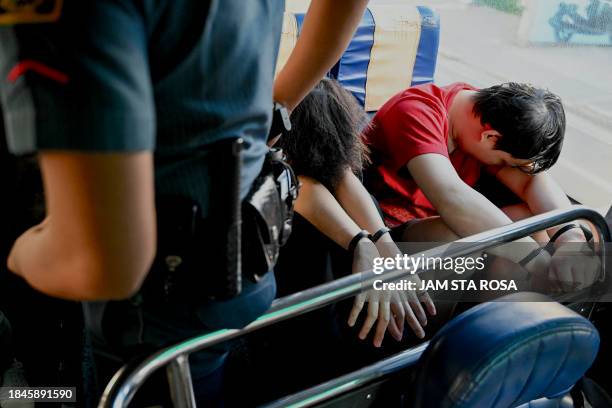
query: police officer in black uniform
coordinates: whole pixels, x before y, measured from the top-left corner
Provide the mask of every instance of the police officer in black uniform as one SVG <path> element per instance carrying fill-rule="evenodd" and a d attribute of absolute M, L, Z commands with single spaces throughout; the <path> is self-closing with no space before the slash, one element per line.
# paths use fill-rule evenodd
<path fill-rule="evenodd" d="M 85 301 L 85 319 L 94 344 L 101 384 L 108 380 L 107 375 L 133 356 L 194 335 L 224 327 L 240 327 L 267 310 L 275 294 L 275 282 L 271 273 L 250 280 L 249 265 L 242 265 L 243 285 L 222 275 L 236 273 L 238 241 L 232 198 L 246 198 L 261 170 L 266 153 L 274 99 L 291 110 L 337 60 L 348 43 L 366 5 L 367 0 L 313 1 L 294 52 L 272 88 L 284 6 L 282 0 L 95 0 L 1 0 L 0 5 L 0 93 L 9 148 L 14 155 L 37 151 L 45 188 L 46 219 L 17 238 L 6 265 L 36 289 L 51 296 Z M 226 349 L 198 353 L 189 360 L 199 402 L 216 401 Z"/>

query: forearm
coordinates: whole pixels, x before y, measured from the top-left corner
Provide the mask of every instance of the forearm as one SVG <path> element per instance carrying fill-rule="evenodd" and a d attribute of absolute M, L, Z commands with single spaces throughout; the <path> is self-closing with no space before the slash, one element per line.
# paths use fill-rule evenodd
<path fill-rule="evenodd" d="M 368 231 L 373 234 L 385 226 L 385 224 L 370 194 L 366 189 L 361 182 L 351 171 L 347 169 L 334 192 L 339 203 L 360 228 Z M 389 233 L 382 236 L 376 243 L 377 248 L 382 255 L 388 256 L 392 256 L 400 252 Z"/>
<path fill-rule="evenodd" d="M 539 214 L 558 209 L 568 208 L 572 205 L 565 193 L 557 183 L 547 174 L 539 174 L 532 177 L 525 188 L 524 195 L 524 199 L 533 214 Z M 564 233 L 559 238 L 560 242 L 571 241 L 584 241 L 585 237 L 581 230 L 577 229 L 573 229 Z M 564 224 L 546 230 L 550 236 L 556 233 Z"/>
<path fill-rule="evenodd" d="M 461 237 L 467 237 L 481 232 L 511 224 L 512 222 L 506 214 L 478 192 L 470 188 L 467 188 L 462 191 L 448 191 L 446 197 L 445 204 L 440 207 L 439 212 L 443 220 L 455 233 Z M 521 260 L 538 246 L 531 237 L 526 237 L 515 241 L 531 244 L 529 245 L 505 245 L 494 248 L 488 252 L 516 262 Z"/>
<path fill-rule="evenodd" d="M 380 214 L 373 201 L 369 193 L 357 177 L 350 170 L 346 170 L 334 192 L 335 197 L 347 213 L 361 228 L 373 233 L 385 226 Z"/>
<path fill-rule="evenodd" d="M 368 0 L 313 0 L 309 8 L 297 43 L 283 69 L 279 72 L 274 84 L 274 99 L 284 104 L 291 111 L 338 60 L 346 48 L 364 13 Z"/>
<path fill-rule="evenodd" d="M 88 251 L 87 247 L 77 240 L 73 240 L 68 236 L 60 231 L 56 225 L 48 221 L 27 231 L 15 242 L 9 261 L 9 268 L 21 276 L 34 288 L 50 296 L 72 300 L 88 300 L 111 299 L 126 297 L 137 288 L 130 284 L 125 272 L 128 265 L 121 266 L 116 256 L 98 257 Z M 139 254 L 132 254 L 136 259 Z"/>
<path fill-rule="evenodd" d="M 506 214 L 478 192 L 464 182 L 458 175 L 456 170 L 452 165 L 449 159 L 439 154 L 422 154 L 410 160 L 407 166 L 408 170 L 433 206 L 437 211 L 446 225 L 458 236 L 465 237 L 498 227 L 510 224 L 511 220 Z"/>
<path fill-rule="evenodd" d="M 470 187 L 455 189 L 445 192 L 444 197 L 437 209 L 441 217 L 448 226 L 460 237 L 465 237 L 512 223 L 509 217 L 500 209 L 493 204 L 481 194 Z"/>
<path fill-rule="evenodd" d="M 57 257 L 60 247 L 56 247 L 57 241 L 49 238 L 48 219 L 43 224 L 32 228 L 20 236 L 14 244 L 7 265 L 9 269 L 22 277 L 32 286 L 38 290 L 51 296 L 71 299 L 74 295 L 72 286 L 68 287 L 65 283 L 75 281 L 65 276 L 67 269 L 56 266 L 56 259 L 62 259 L 68 263 L 72 262 L 63 254 Z"/>
<path fill-rule="evenodd" d="M 299 177 L 302 184 L 298 198 L 295 205 L 295 210 L 326 236 L 342 247 L 348 249 L 349 244 L 352 239 L 361 229 L 351 218 L 338 203 L 332 194 L 320 183 L 313 179 L 306 177 Z"/>
<path fill-rule="evenodd" d="M 156 245 L 156 235 L 152 156 L 149 152 L 123 154 L 107 153 L 81 153 L 56 151 L 40 153 L 40 162 L 45 188 L 46 208 L 48 216 L 44 223 L 25 232 L 15 243 L 8 260 L 9 268 L 39 290 L 50 295 L 77 300 L 86 299 L 116 299 L 128 297 L 136 290 L 146 275 L 155 255 Z"/>

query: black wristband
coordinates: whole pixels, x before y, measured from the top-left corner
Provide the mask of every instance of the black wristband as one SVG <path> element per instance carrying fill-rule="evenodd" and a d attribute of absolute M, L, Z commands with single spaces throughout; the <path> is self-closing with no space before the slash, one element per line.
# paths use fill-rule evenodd
<path fill-rule="evenodd" d="M 582 230 L 588 243 L 592 238 L 592 233 L 586 228 L 580 225 L 573 223 L 565 225 L 561 228 L 552 236 L 550 240 L 545 246 L 537 248 L 531 252 L 524 258 L 520 262 L 519 260 L 519 265 L 524 267 L 544 250 L 552 256 L 555 251 L 554 243 L 561 235 L 570 230 L 578 228 Z"/>
<path fill-rule="evenodd" d="M 369 235 L 370 240 L 375 243 L 379 240 L 382 236 L 391 231 L 390 229 L 391 228 L 383 227 L 373 234 Z"/>
<path fill-rule="evenodd" d="M 568 231 L 572 229 L 581 229 L 581 227 L 575 223 L 571 223 L 564 226 L 557 231 L 551 238 L 549 242 L 553 243 L 563 234 Z"/>
<path fill-rule="evenodd" d="M 369 234 L 366 230 L 362 230 L 353 237 L 348 246 L 348 251 L 351 255 L 354 254 L 356 248 L 360 240 L 364 238 L 369 238 Z"/>
<path fill-rule="evenodd" d="M 585 237 L 585 242 L 592 243 L 593 235 L 591 231 L 586 227 L 581 224 L 570 223 L 566 225 L 557 231 L 551 238 L 549 242 L 545 248 L 552 256 L 554 254 L 555 250 L 554 242 L 563 234 L 568 231 L 572 229 L 577 229 L 575 228 L 581 229 Z"/>
<path fill-rule="evenodd" d="M 557 231 L 551 238 L 549 242 L 545 247 L 546 251 L 551 255 L 553 255 L 555 251 L 555 248 L 554 243 L 561 235 L 570 230 L 575 229 L 581 229 L 585 235 L 586 235 L 585 231 L 578 225 L 574 223 L 570 223 L 572 224 L 567 224 L 558 230 Z M 588 239 L 587 237 L 587 241 L 588 243 Z"/>
<path fill-rule="evenodd" d="M 521 260 L 517 263 L 521 266 L 524 267 L 532 260 L 539 255 L 542 251 L 546 249 L 545 247 L 538 247 L 532 251 L 526 256 Z"/>
<path fill-rule="evenodd" d="M 550 242 L 553 243 L 563 234 L 568 231 L 572 229 L 580 229 L 583 233 L 585 237 L 585 241 L 588 242 L 593 239 L 593 235 L 591 231 L 586 227 L 580 224 L 571 223 L 566 225 L 560 229 L 551 237 Z"/>
<path fill-rule="evenodd" d="M 593 240 L 593 234 L 590 229 L 585 226 L 582 224 L 579 225 L 579 226 L 583 232 L 584 235 L 587 242 L 592 242 Z"/>

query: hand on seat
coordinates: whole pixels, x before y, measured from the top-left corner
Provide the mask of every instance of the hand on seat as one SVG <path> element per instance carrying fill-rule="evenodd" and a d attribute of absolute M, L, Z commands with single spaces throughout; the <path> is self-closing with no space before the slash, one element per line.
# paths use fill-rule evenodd
<path fill-rule="evenodd" d="M 584 289 L 590 287 L 598 279 L 601 269 L 601 264 L 600 260 L 586 243 L 576 243 L 569 242 L 561 245 L 557 248 L 551 260 L 548 272 L 549 280 L 556 283 L 563 292 L 570 292 Z"/>
<path fill-rule="evenodd" d="M 401 341 L 405 321 L 419 338 L 423 338 L 425 334 L 423 327 L 427 322 L 425 313 L 420 303 L 419 298 L 424 302 L 430 315 L 435 315 L 435 307 L 428 294 L 424 292 L 419 296 L 413 291 L 387 291 L 371 289 L 363 292 L 356 296 L 348 320 L 349 326 L 353 327 L 366 302 L 368 302 L 367 315 L 359 334 L 360 339 L 365 339 L 376 323 L 375 332 L 373 342 L 374 346 L 380 347 L 384 338 L 385 332 L 388 331 L 397 341 Z M 359 273 L 372 270 L 375 258 L 380 256 L 379 252 L 371 242 L 363 240 L 356 248 L 353 260 L 353 273 Z M 415 275 L 412 279 L 419 279 Z"/>
<path fill-rule="evenodd" d="M 432 316 L 436 315 L 436 308 L 428 292 L 419 290 L 408 290 L 402 291 L 396 290 L 400 297 L 404 306 L 406 321 L 416 335 L 420 338 L 424 337 L 424 332 L 422 328 L 427 325 L 427 315 Z M 398 255 L 404 255 L 395 243 L 392 241 L 377 245 L 379 252 L 382 257 L 394 258 Z M 402 279 L 413 281 L 416 288 L 421 288 L 421 278 L 417 275 L 410 275 Z M 423 336 L 418 334 L 422 332 Z"/>
<path fill-rule="evenodd" d="M 540 291 L 544 290 L 548 293 L 571 292 L 580 290 L 590 287 L 598 279 L 601 272 L 601 260 L 585 240 L 584 236 L 576 238 L 572 235 L 564 234 L 556 242 L 556 246 L 552 258 L 547 252 L 543 251 L 531 262 L 526 265 L 526 269 L 533 273 L 534 279 L 532 286 L 535 290 Z"/>

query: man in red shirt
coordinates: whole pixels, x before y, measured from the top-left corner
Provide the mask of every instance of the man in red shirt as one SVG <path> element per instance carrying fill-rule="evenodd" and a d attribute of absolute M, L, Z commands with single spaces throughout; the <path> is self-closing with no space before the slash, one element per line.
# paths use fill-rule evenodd
<path fill-rule="evenodd" d="M 565 115 L 560 98 L 548 91 L 523 84 L 509 83 L 479 90 L 465 83 L 455 83 L 444 87 L 429 84 L 412 87 L 394 96 L 377 112 L 365 134 L 365 139 L 371 150 L 372 164 L 366 173 L 366 184 L 381 206 L 387 223 L 394 228 L 394 236 L 401 241 L 446 242 L 504 225 L 522 218 L 571 205 L 564 192 L 546 172 L 559 158 L 565 130 Z M 585 242 L 585 236 L 581 228 L 565 228 L 555 241 L 556 249 L 552 260 L 545 250 L 525 265 L 528 270 L 537 271 L 552 269 L 563 282 L 576 286 L 575 281 L 583 286 L 596 267 L 593 257 L 561 257 L 568 250 L 570 242 Z M 473 188 L 483 171 L 490 173 L 519 197 L 523 203 L 500 209 Z M 509 257 L 518 262 L 527 255 L 517 250 Z M 564 226 L 559 226 L 546 231 L 551 237 Z M 523 239 L 535 244 L 532 238 Z"/>

